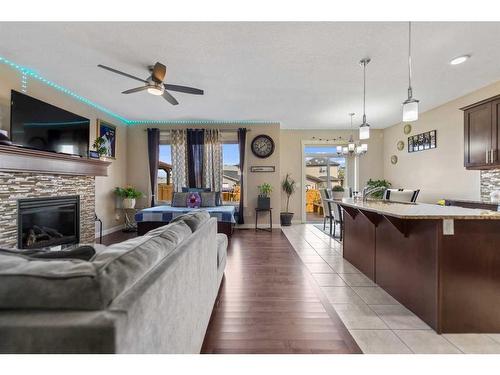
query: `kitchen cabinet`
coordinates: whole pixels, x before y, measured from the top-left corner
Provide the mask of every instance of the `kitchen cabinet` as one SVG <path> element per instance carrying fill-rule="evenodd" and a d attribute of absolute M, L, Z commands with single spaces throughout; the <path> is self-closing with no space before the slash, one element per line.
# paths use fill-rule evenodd
<path fill-rule="evenodd" d="M 500 140 L 500 134 L 499 130 L 500 124 L 500 95 L 465 107 L 461 108 L 464 112 L 464 164 L 467 169 L 483 169 L 500 168 L 499 150 Z"/>

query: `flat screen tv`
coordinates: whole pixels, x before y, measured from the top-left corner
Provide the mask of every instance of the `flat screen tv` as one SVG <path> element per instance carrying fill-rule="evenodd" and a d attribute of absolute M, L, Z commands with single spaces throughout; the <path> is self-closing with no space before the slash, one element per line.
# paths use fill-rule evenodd
<path fill-rule="evenodd" d="M 31 148 L 86 157 L 88 156 L 89 142 L 90 120 L 19 92 L 11 90 L 11 141 L 16 144 Z"/>

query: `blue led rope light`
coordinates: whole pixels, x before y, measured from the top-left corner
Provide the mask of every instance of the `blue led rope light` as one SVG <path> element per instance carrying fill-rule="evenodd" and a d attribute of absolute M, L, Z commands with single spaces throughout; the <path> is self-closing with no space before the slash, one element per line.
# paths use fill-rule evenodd
<path fill-rule="evenodd" d="M 26 94 L 28 86 L 28 78 L 33 78 L 81 102 L 106 114 L 128 125 L 160 124 L 171 125 L 197 125 L 195 124 L 204 125 L 274 125 L 279 124 L 279 122 L 271 121 L 253 121 L 247 120 L 233 121 L 225 120 L 221 121 L 211 120 L 130 120 L 86 98 L 79 95 L 74 92 L 47 79 L 40 75 L 35 71 L 15 63 L 5 58 L 0 56 L 0 63 L 7 65 L 21 73 L 21 91 Z"/>

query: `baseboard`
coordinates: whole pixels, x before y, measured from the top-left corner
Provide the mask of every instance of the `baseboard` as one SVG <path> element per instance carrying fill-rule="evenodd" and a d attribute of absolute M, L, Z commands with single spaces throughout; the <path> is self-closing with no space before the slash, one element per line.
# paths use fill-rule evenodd
<path fill-rule="evenodd" d="M 255 224 L 237 224 L 235 227 L 235 229 L 255 229 Z M 258 228 L 263 229 L 267 229 L 269 228 L 269 224 L 258 224 Z M 282 225 L 273 223 L 273 229 L 281 229 L 281 226 Z"/>
<path fill-rule="evenodd" d="M 102 235 L 104 236 L 121 230 L 126 226 L 123 224 L 116 226 L 107 229 L 103 229 Z M 95 236 L 95 238 L 99 238 L 100 233 L 98 232 L 100 231 L 96 231 Z"/>

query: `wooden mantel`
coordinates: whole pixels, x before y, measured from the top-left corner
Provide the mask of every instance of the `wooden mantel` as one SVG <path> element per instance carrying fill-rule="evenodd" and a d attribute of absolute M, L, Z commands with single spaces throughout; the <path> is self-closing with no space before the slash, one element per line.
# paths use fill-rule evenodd
<path fill-rule="evenodd" d="M 44 151 L 29 149 L 13 146 L 0 145 L 0 171 L 5 172 L 26 172 L 55 174 L 72 175 L 95 176 L 107 176 L 107 169 L 111 162 L 96 159 L 84 158 Z"/>

